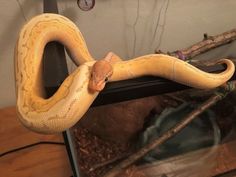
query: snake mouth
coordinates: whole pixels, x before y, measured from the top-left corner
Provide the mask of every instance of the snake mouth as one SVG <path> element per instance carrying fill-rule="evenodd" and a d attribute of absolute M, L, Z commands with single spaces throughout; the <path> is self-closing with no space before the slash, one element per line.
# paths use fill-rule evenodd
<path fill-rule="evenodd" d="M 106 77 L 102 79 L 98 79 L 96 76 L 96 74 L 92 74 L 92 77 L 90 79 L 89 84 L 88 86 L 91 91 L 96 92 L 94 91 L 98 92 L 102 91 L 105 87 L 106 83 L 110 80 L 109 79 L 113 73 L 113 71 L 109 71 L 111 72 L 108 72 L 106 76 L 104 76 Z"/>
<path fill-rule="evenodd" d="M 103 90 L 105 86 L 105 82 L 104 81 L 100 81 L 97 83 L 93 82 L 95 81 L 90 81 L 89 84 L 89 89 L 94 92 L 94 91 L 99 92 Z"/>

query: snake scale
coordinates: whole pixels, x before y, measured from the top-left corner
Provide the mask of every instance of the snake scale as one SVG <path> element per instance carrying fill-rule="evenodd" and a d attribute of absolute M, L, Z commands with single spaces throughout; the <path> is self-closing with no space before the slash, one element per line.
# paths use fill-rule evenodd
<path fill-rule="evenodd" d="M 21 122 L 28 128 L 34 131 L 47 134 L 61 132 L 71 127 L 81 119 L 99 93 L 104 87 L 106 82 L 110 82 L 134 78 L 146 75 L 151 75 L 165 78 L 196 88 L 205 89 L 209 89 L 217 87 L 221 85 L 231 78 L 235 70 L 234 65 L 230 60 L 224 59 L 220 60 L 219 63 L 224 63 L 228 66 L 225 71 L 215 74 L 206 73 L 187 63 L 171 56 L 156 54 L 148 55 L 125 61 L 119 60 L 115 62 L 109 62 L 115 55 L 109 53 L 105 59 L 96 61 L 90 54 L 82 35 L 75 24 L 65 17 L 57 14 L 48 14 L 46 13 L 35 17 L 25 24 L 19 35 L 15 50 L 15 71 L 17 110 L 18 116 Z M 64 81 L 54 95 L 46 99 L 43 85 L 42 74 L 42 57 L 45 45 L 51 41 L 58 41 L 65 45 L 72 59 L 78 66 Z"/>

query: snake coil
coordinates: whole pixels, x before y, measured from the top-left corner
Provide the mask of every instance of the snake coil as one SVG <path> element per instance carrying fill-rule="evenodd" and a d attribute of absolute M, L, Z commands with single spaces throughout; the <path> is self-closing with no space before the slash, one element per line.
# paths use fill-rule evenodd
<path fill-rule="evenodd" d="M 91 78 L 92 66 L 97 61 L 93 59 L 88 50 L 82 35 L 76 25 L 64 16 L 53 14 L 43 14 L 35 17 L 28 22 L 22 29 L 19 35 L 15 50 L 15 77 L 16 85 L 17 111 L 19 119 L 25 126 L 34 131 L 42 133 L 54 133 L 63 131 L 71 127 L 80 120 L 95 99 L 99 92 L 91 92 L 88 88 L 89 82 Z M 109 82 L 133 78 L 146 75 L 150 75 L 163 77 L 195 88 L 206 89 L 217 87 L 229 80 L 234 72 L 234 65 L 230 60 L 224 59 L 218 62 L 227 64 L 227 69 L 221 73 L 215 74 L 206 73 L 185 62 L 171 56 L 155 54 L 156 55 L 148 55 L 125 61 L 119 61 L 112 65 L 113 69 L 113 73 L 109 79 Z M 58 41 L 64 44 L 69 51 L 74 62 L 78 65 L 77 69 L 66 78 L 55 94 L 46 100 L 42 82 L 42 57 L 45 45 L 51 41 Z"/>

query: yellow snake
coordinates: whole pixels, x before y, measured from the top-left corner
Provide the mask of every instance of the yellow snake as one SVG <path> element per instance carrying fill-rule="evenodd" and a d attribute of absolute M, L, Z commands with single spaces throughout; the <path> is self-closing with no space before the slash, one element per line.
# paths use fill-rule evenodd
<path fill-rule="evenodd" d="M 210 89 L 221 85 L 231 78 L 234 72 L 234 65 L 231 61 L 226 59 L 220 60 L 220 63 L 226 63 L 227 69 L 221 73 L 215 74 L 211 74 L 204 72 L 185 62 L 173 57 L 159 54 L 142 56 L 131 60 L 125 61 L 118 60 L 112 63 L 113 58 L 120 58 L 110 52 L 105 59 L 97 62 L 93 59 L 88 50 L 82 35 L 76 25 L 64 16 L 53 14 L 42 14 L 31 19 L 22 29 L 19 36 L 15 50 L 15 73 L 16 85 L 17 107 L 18 116 L 21 122 L 27 127 L 34 131 L 42 133 L 54 133 L 63 131 L 71 127 L 81 119 L 99 93 L 104 87 L 106 80 L 110 82 L 115 81 L 133 78 L 145 75 L 151 75 L 163 77 L 195 88 Z M 75 63 L 80 66 L 67 77 L 54 95 L 46 100 L 42 80 L 42 56 L 45 45 L 50 41 L 58 41 L 65 45 Z"/>

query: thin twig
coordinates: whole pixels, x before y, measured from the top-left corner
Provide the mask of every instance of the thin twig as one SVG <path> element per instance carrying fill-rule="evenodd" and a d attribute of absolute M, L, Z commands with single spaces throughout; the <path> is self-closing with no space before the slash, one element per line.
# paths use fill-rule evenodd
<path fill-rule="evenodd" d="M 142 148 L 135 153 L 130 156 L 119 164 L 113 168 L 107 173 L 102 177 L 114 177 L 120 173 L 122 171 L 140 159 L 144 156 L 149 152 L 169 139 L 175 135 L 179 132 L 202 113 L 207 109 L 212 106 L 219 101 L 223 99 L 226 94 L 231 92 L 235 89 L 234 88 L 230 90 L 228 86 L 233 84 L 234 86 L 236 85 L 236 81 L 233 81 L 223 86 L 224 90 L 224 96 L 221 94 L 216 93 L 216 94 L 211 97 L 205 102 L 196 109 L 188 114 L 185 118 L 174 127 L 170 129 L 165 133 L 155 140 Z"/>
<path fill-rule="evenodd" d="M 166 16 L 169 5 L 170 1 L 169 3 L 169 0 L 167 0 L 167 2 L 164 14 L 164 21 L 162 27 L 161 33 L 160 34 L 160 38 L 158 42 L 157 49 L 159 49 L 160 45 L 161 47 L 163 35 L 165 30 L 166 20 Z"/>
<path fill-rule="evenodd" d="M 154 32 L 152 37 L 151 46 L 154 42 L 158 32 L 158 28 L 160 25 L 161 14 L 164 7 L 165 2 L 163 2 L 161 7 L 158 13 L 157 18 L 157 22 L 156 23 Z"/>
<path fill-rule="evenodd" d="M 138 0 L 137 3 L 137 7 L 136 16 L 133 26 L 134 37 L 133 46 L 133 52 L 132 50 L 133 57 L 134 57 L 136 53 L 135 54 L 136 48 L 136 42 L 137 36 L 136 27 L 138 20 L 140 16 L 139 12 L 140 14 L 140 0 Z"/>
<path fill-rule="evenodd" d="M 27 20 L 27 19 L 25 15 L 24 10 L 19 0 L 16 0 L 17 4 L 18 4 L 23 17 L 26 22 Z"/>

